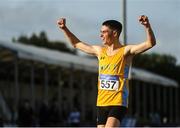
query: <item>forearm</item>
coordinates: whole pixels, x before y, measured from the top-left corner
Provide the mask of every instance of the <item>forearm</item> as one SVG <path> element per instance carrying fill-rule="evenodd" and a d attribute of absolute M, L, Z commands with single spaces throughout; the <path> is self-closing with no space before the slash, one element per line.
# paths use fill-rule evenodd
<path fill-rule="evenodd" d="M 150 25 L 147 25 L 149 26 L 144 29 L 146 29 L 146 33 L 147 37 L 146 35 L 147 38 L 146 43 L 151 47 L 153 47 L 156 43 L 156 41 L 154 33 Z"/>
<path fill-rule="evenodd" d="M 125 55 L 133 55 L 133 56 L 138 54 L 141 53 L 142 53 L 151 48 L 156 44 L 156 40 L 152 29 L 148 19 L 147 16 L 142 15 L 141 17 L 140 15 L 139 22 L 143 25 L 144 25 L 146 33 L 146 41 L 143 42 L 135 45 L 128 45 L 125 50 Z"/>
<path fill-rule="evenodd" d="M 82 42 L 69 30 L 66 26 L 64 29 L 63 27 L 63 31 L 67 39 L 69 40 L 73 47 L 76 47 L 76 45 L 78 42 Z"/>

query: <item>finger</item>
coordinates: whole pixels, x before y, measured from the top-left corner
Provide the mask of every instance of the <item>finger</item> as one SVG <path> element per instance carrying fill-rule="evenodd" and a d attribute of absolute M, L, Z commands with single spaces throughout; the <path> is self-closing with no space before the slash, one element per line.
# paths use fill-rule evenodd
<path fill-rule="evenodd" d="M 143 18 L 144 21 L 147 21 L 148 19 L 148 17 L 144 15 Z"/>
<path fill-rule="evenodd" d="M 139 16 L 138 20 L 141 21 L 142 20 L 142 16 Z"/>
<path fill-rule="evenodd" d="M 142 16 L 139 16 L 139 21 L 143 21 L 144 19 L 144 15 L 140 15 Z"/>
<path fill-rule="evenodd" d="M 147 16 L 143 15 L 141 15 L 140 18 L 140 20 L 146 20 L 147 18 Z"/>
<path fill-rule="evenodd" d="M 64 24 L 65 23 L 65 19 L 63 18 L 61 18 L 57 21 L 59 25 Z"/>
<path fill-rule="evenodd" d="M 145 22 L 147 20 L 147 16 L 145 16 L 143 18 Z"/>
<path fill-rule="evenodd" d="M 60 21 L 59 19 L 57 22 L 58 25 L 61 25 L 62 23 L 61 19 Z"/>

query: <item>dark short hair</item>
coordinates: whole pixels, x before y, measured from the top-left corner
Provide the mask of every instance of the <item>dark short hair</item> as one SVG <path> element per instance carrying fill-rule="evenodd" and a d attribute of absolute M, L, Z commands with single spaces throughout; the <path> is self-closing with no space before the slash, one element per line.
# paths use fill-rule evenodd
<path fill-rule="evenodd" d="M 108 26 L 110 29 L 115 30 L 119 33 L 117 34 L 120 35 L 122 31 L 122 25 L 119 21 L 113 20 L 107 20 L 103 22 L 102 25 Z"/>

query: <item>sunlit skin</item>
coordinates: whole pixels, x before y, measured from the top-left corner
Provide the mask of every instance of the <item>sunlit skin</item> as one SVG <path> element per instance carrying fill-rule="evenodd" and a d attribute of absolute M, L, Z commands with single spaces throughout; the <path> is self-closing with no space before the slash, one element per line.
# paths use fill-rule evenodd
<path fill-rule="evenodd" d="M 78 38 L 67 28 L 66 23 L 66 19 L 64 18 L 60 18 L 57 22 L 58 26 L 64 33 L 67 38 L 73 47 L 78 49 L 84 52 L 95 56 L 99 58 L 101 56 L 101 52 L 104 47 L 104 45 L 107 49 L 106 53 L 111 56 L 116 54 L 119 48 L 120 48 L 124 45 L 120 42 L 119 38 L 120 36 L 120 30 L 119 33 L 117 32 L 116 28 L 112 28 L 116 30 L 112 30 L 109 26 L 103 25 L 102 26 L 100 32 L 100 36 L 103 45 L 90 45 L 89 43 L 83 42 Z M 124 54 L 124 59 L 126 63 L 126 65 L 130 65 L 134 56 L 144 52 L 156 45 L 156 40 L 152 29 L 147 16 L 143 15 L 141 15 L 138 20 L 140 24 L 141 24 L 144 26 L 146 34 L 146 40 L 143 42 L 133 45 L 127 45 L 125 46 L 123 56 Z M 120 125 L 120 120 L 114 117 L 108 117 L 106 123 L 101 125 L 97 125 L 97 127 L 119 127 Z"/>
<path fill-rule="evenodd" d="M 118 51 L 115 49 L 119 49 L 117 48 L 121 47 L 121 43 L 119 41 L 119 36 L 116 31 L 111 29 L 107 26 L 103 25 L 101 28 L 100 35 L 102 42 L 104 46 L 107 46 L 107 54 L 110 55 L 114 54 Z"/>
<path fill-rule="evenodd" d="M 104 45 L 108 45 L 112 44 L 112 43 L 114 39 L 113 35 L 113 31 L 110 29 L 109 28 L 109 27 L 103 25 L 100 32 L 100 36 L 102 41 Z"/>

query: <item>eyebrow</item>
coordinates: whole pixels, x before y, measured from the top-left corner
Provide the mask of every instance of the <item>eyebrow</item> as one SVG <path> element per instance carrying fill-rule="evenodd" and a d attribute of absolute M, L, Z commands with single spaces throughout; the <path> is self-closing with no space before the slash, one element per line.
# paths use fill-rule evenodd
<path fill-rule="evenodd" d="M 110 32 L 110 33 L 114 31 L 112 30 L 100 30 L 100 33 Z"/>
<path fill-rule="evenodd" d="M 100 30 L 100 32 L 111 32 L 108 30 Z"/>

